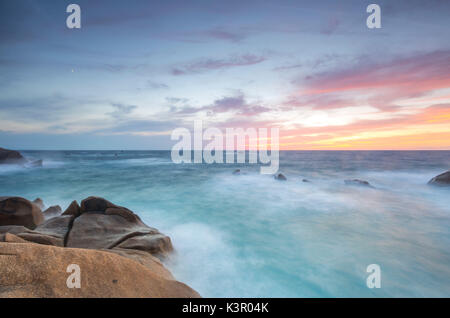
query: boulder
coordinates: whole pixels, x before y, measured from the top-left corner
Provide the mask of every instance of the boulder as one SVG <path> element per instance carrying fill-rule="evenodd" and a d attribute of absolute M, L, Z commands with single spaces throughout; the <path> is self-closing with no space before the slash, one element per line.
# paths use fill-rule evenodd
<path fill-rule="evenodd" d="M 18 151 L 10 150 L 2 148 L 0 148 L 0 164 L 25 164 L 27 161 Z"/>
<path fill-rule="evenodd" d="M 173 249 L 170 238 L 162 234 L 157 230 L 144 224 L 138 216 L 128 209 L 116 205 L 102 198 L 90 197 L 82 201 L 81 208 L 74 200 L 62 215 L 50 218 L 33 229 L 20 225 L 0 225 L 0 297 L 201 297 L 189 287 L 175 280 L 169 271 L 164 267 L 159 258 L 166 257 Z M 81 267 L 82 289 L 68 289 L 65 283 L 70 274 L 66 271 L 68 264 L 77 264 Z M 42 200 L 36 200 L 36 205 L 22 198 L 13 198 L 15 200 L 4 202 L 5 211 L 21 212 L 28 204 L 37 209 Z M 11 198 L 1 198 L 0 203 L 7 200 Z"/>
<path fill-rule="evenodd" d="M 349 179 L 344 181 L 346 185 L 356 186 L 360 186 L 373 188 L 373 186 L 368 182 L 364 180 L 356 179 Z"/>
<path fill-rule="evenodd" d="M 69 206 L 62 214 L 63 215 L 72 215 L 76 217 L 80 215 L 80 207 L 77 202 L 78 201 L 72 201 L 72 202 Z"/>
<path fill-rule="evenodd" d="M 16 236 L 29 242 L 46 245 L 63 246 L 65 240 L 61 240 L 60 238 L 31 230 L 23 226 L 10 225 L 8 226 L 0 226 L 0 234 L 7 234 L 7 233 L 16 235 Z"/>
<path fill-rule="evenodd" d="M 67 238 L 66 245 L 68 247 L 95 249 L 111 249 L 115 247 L 135 249 L 142 250 L 158 256 L 164 255 L 173 249 L 170 239 L 162 234 L 156 229 L 149 227 L 143 223 L 139 217 L 131 211 L 123 207 L 117 206 L 102 198 L 94 197 L 89 197 L 81 202 L 80 215 L 74 219 L 72 226 Z"/>
<path fill-rule="evenodd" d="M 23 243 L 0 243 L 0 297 L 35 297 L 40 298 L 65 297 L 101 298 L 114 297 L 165 297 L 169 298 L 194 297 L 200 297 L 198 293 L 186 285 L 161 274 L 139 261 L 121 256 L 119 251 L 110 252 L 84 249 L 63 248 L 22 242 Z M 80 288 L 68 288 L 67 282 L 73 272 L 67 269 L 70 264 L 77 264 L 80 269 Z"/>
<path fill-rule="evenodd" d="M 23 198 L 19 197 L 0 197 L 0 226 L 5 225 L 22 225 L 30 229 L 34 229 L 35 227 L 43 222 L 44 218 L 40 208 L 35 204 Z"/>
<path fill-rule="evenodd" d="M 0 236 L 0 242 L 18 243 L 29 243 L 29 242 L 13 234 L 9 233 L 1 233 Z"/>
<path fill-rule="evenodd" d="M 428 183 L 428 184 L 432 185 L 445 186 L 450 186 L 450 171 L 447 171 L 431 179 Z"/>
<path fill-rule="evenodd" d="M 61 207 L 58 205 L 54 206 L 52 206 L 47 209 L 43 212 L 44 217 L 47 219 L 57 216 L 61 215 L 62 211 Z"/>
<path fill-rule="evenodd" d="M 45 206 L 43 200 L 41 198 L 37 198 L 32 202 L 35 204 L 42 210 L 40 211 L 45 210 Z"/>
<path fill-rule="evenodd" d="M 281 181 L 285 181 L 288 179 L 281 173 L 277 173 L 279 174 L 274 175 L 274 178 L 277 180 Z"/>

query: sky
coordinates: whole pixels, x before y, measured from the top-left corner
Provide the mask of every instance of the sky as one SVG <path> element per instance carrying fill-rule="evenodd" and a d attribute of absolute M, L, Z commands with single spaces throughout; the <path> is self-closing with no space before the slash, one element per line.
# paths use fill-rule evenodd
<path fill-rule="evenodd" d="M 204 127 L 231 128 L 279 128 L 281 150 L 313 150 L 450 149 L 450 0 L 415 1 L 343 0 L 302 1 L 298 0 L 238 0 L 90 1 L 0 0 L 0 147 L 25 150 L 30 149 L 170 149 L 175 142 L 170 137 L 175 127 L 193 128 L 194 120 L 202 120 Z M 81 29 L 68 29 L 66 8 L 71 2 L 81 6 Z M 366 8 L 371 2 L 381 6 L 381 29 L 368 29 Z"/>

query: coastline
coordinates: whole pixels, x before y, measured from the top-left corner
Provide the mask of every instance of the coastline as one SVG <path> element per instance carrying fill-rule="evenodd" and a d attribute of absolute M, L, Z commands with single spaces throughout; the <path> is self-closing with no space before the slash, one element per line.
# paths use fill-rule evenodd
<path fill-rule="evenodd" d="M 198 293 L 185 284 L 177 281 L 161 261 L 166 258 L 174 251 L 170 238 L 143 223 L 138 216 L 126 208 L 118 206 L 102 198 L 90 197 L 82 201 L 80 206 L 75 200 L 61 215 L 45 218 L 41 210 L 42 200 L 29 201 L 19 197 L 0 197 L 0 297 L 161 297 L 201 297 Z"/>

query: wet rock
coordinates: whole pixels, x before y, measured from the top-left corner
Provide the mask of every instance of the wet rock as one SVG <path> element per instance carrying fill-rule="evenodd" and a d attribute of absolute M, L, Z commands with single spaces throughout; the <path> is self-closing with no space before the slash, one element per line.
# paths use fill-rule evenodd
<path fill-rule="evenodd" d="M 71 247 L 97 249 L 110 249 L 117 247 L 143 250 L 155 255 L 161 256 L 166 254 L 173 249 L 170 239 L 162 234 L 156 229 L 149 227 L 143 223 L 139 217 L 131 211 L 123 207 L 117 206 L 102 198 L 94 197 L 90 197 L 82 201 L 80 210 L 81 215 L 75 218 L 70 232 L 67 239 L 67 246 Z"/>
<path fill-rule="evenodd" d="M 357 186 L 368 187 L 373 188 L 373 187 L 368 181 L 357 179 L 349 179 L 344 181 L 346 185 Z"/>
<path fill-rule="evenodd" d="M 281 173 L 276 174 L 274 177 L 276 180 L 282 181 L 286 181 L 288 179 Z"/>
<path fill-rule="evenodd" d="M 43 165 L 43 160 L 36 160 L 28 162 L 24 165 L 29 168 L 42 167 Z"/>
<path fill-rule="evenodd" d="M 0 226 L 5 225 L 21 225 L 26 227 L 30 229 L 33 229 L 44 221 L 44 217 L 42 213 L 40 208 L 35 204 L 23 198 L 19 197 L 0 197 Z"/>
<path fill-rule="evenodd" d="M 307 179 L 302 179 L 302 183 L 303 182 L 307 183 L 312 182 Z"/>
<path fill-rule="evenodd" d="M 235 169 L 237 170 L 234 170 L 232 174 L 235 175 L 240 175 L 241 174 L 241 170 L 239 169 Z"/>
<path fill-rule="evenodd" d="M 54 206 L 52 206 L 47 209 L 43 212 L 44 217 L 47 219 L 61 215 L 62 211 L 61 207 L 58 205 Z"/>
<path fill-rule="evenodd" d="M 432 185 L 445 186 L 450 186 L 450 171 L 447 171 L 431 179 L 428 183 L 428 184 Z"/>
<path fill-rule="evenodd" d="M 2 148 L 0 148 L 0 164 L 25 164 L 27 161 L 18 151 L 10 150 Z"/>

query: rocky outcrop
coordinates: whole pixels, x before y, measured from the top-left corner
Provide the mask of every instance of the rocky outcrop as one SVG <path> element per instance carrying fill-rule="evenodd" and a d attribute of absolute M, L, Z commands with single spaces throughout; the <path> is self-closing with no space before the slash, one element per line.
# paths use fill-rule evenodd
<path fill-rule="evenodd" d="M 79 216 L 80 214 L 80 207 L 77 202 L 78 201 L 72 201 L 72 202 L 69 206 L 62 214 L 63 215 L 68 215 Z"/>
<path fill-rule="evenodd" d="M 445 186 L 450 186 L 450 171 L 447 171 L 431 179 L 428 183 L 428 184 L 432 185 Z"/>
<path fill-rule="evenodd" d="M 27 161 L 18 151 L 10 150 L 2 148 L 0 148 L 0 164 L 25 164 Z"/>
<path fill-rule="evenodd" d="M 81 206 L 74 200 L 63 214 L 49 219 L 33 228 L 11 223 L 6 219 L 0 222 L 0 243 L 0 256 L 0 296 L 25 297 L 198 297 L 197 293 L 185 285 L 175 281 L 169 271 L 165 269 L 160 260 L 167 256 L 173 249 L 170 238 L 143 223 L 139 217 L 131 211 L 99 197 L 89 197 L 81 202 Z M 73 263 L 83 266 L 83 272 L 100 285 L 92 284 L 83 291 L 71 291 L 63 284 L 56 285 L 51 280 L 51 275 L 59 277 L 55 266 L 63 261 L 69 262 L 74 259 Z M 135 278 L 139 267 L 144 267 L 148 273 Z M 109 273 L 110 277 L 118 277 L 111 285 L 102 271 Z M 20 202 L 28 202 L 38 209 L 36 205 L 22 198 L 14 198 Z M 130 272 L 120 273 L 126 266 L 131 266 Z M 43 270 L 52 275 L 45 274 L 40 280 L 39 276 Z M 12 245 L 17 247 L 4 253 L 3 248 L 9 249 Z M 59 267 L 59 273 L 63 273 L 66 279 L 68 275 Z M 142 279 L 137 288 L 132 284 Z M 44 262 L 41 258 L 48 254 L 48 258 Z M 119 288 L 117 282 L 122 280 L 123 284 Z M 23 252 L 19 246 L 27 246 Z M 21 205 L 16 204 L 16 208 L 23 209 Z M 10 255 L 19 255 L 16 259 Z M 135 265 L 127 264 L 131 260 Z M 33 274 L 22 274 L 26 271 Z M 110 264 L 111 260 L 118 263 Z M 153 279 L 147 278 L 151 274 Z M 2 285 L 2 278 L 6 283 Z"/>
<path fill-rule="evenodd" d="M 344 180 L 344 183 L 347 185 L 355 186 L 359 186 L 373 188 L 373 187 L 368 181 L 357 179 L 350 179 L 348 180 Z"/>
<path fill-rule="evenodd" d="M 40 160 L 34 160 L 30 161 L 25 158 L 17 151 L 0 148 L 0 164 L 21 165 L 24 167 L 30 168 L 41 167 L 43 166 L 43 160 L 39 159 Z"/>
<path fill-rule="evenodd" d="M 200 297 L 197 293 L 189 287 L 153 269 L 153 267 L 161 266 L 154 262 L 149 266 L 131 258 L 122 256 L 119 252 L 100 251 L 94 250 L 66 248 L 27 243 L 9 243 L 0 243 L 0 297 L 137 297 Z M 75 263 L 80 269 L 80 288 L 69 288 L 67 284 L 71 271 L 68 266 Z M 152 262 L 148 258 L 146 262 Z"/>
<path fill-rule="evenodd" d="M 281 181 L 285 181 L 288 179 L 281 173 L 277 173 L 279 174 L 274 175 L 274 178 L 277 180 Z"/>
<path fill-rule="evenodd" d="M 45 219 L 47 219 L 61 215 L 62 211 L 61 207 L 58 205 L 54 206 L 52 206 L 47 209 L 43 212 Z"/>
<path fill-rule="evenodd" d="M 23 198 L 19 197 L 0 197 L 0 225 L 21 225 L 26 227 L 30 229 L 34 229 L 35 227 L 43 222 L 44 218 L 40 208 L 35 204 Z"/>
<path fill-rule="evenodd" d="M 157 229 L 149 227 L 143 223 L 139 217 L 131 211 L 123 207 L 117 206 L 106 200 L 96 197 L 89 197 L 81 202 L 80 215 L 75 218 L 70 232 L 68 236 L 66 246 L 71 247 L 98 249 L 111 249 L 116 247 L 140 250 L 145 251 L 160 257 L 172 251 L 173 249 L 170 238 L 160 233 Z"/>
<path fill-rule="evenodd" d="M 42 210 L 45 210 L 45 206 L 43 200 L 40 198 L 36 198 L 36 199 L 32 201 L 35 204 Z"/>

